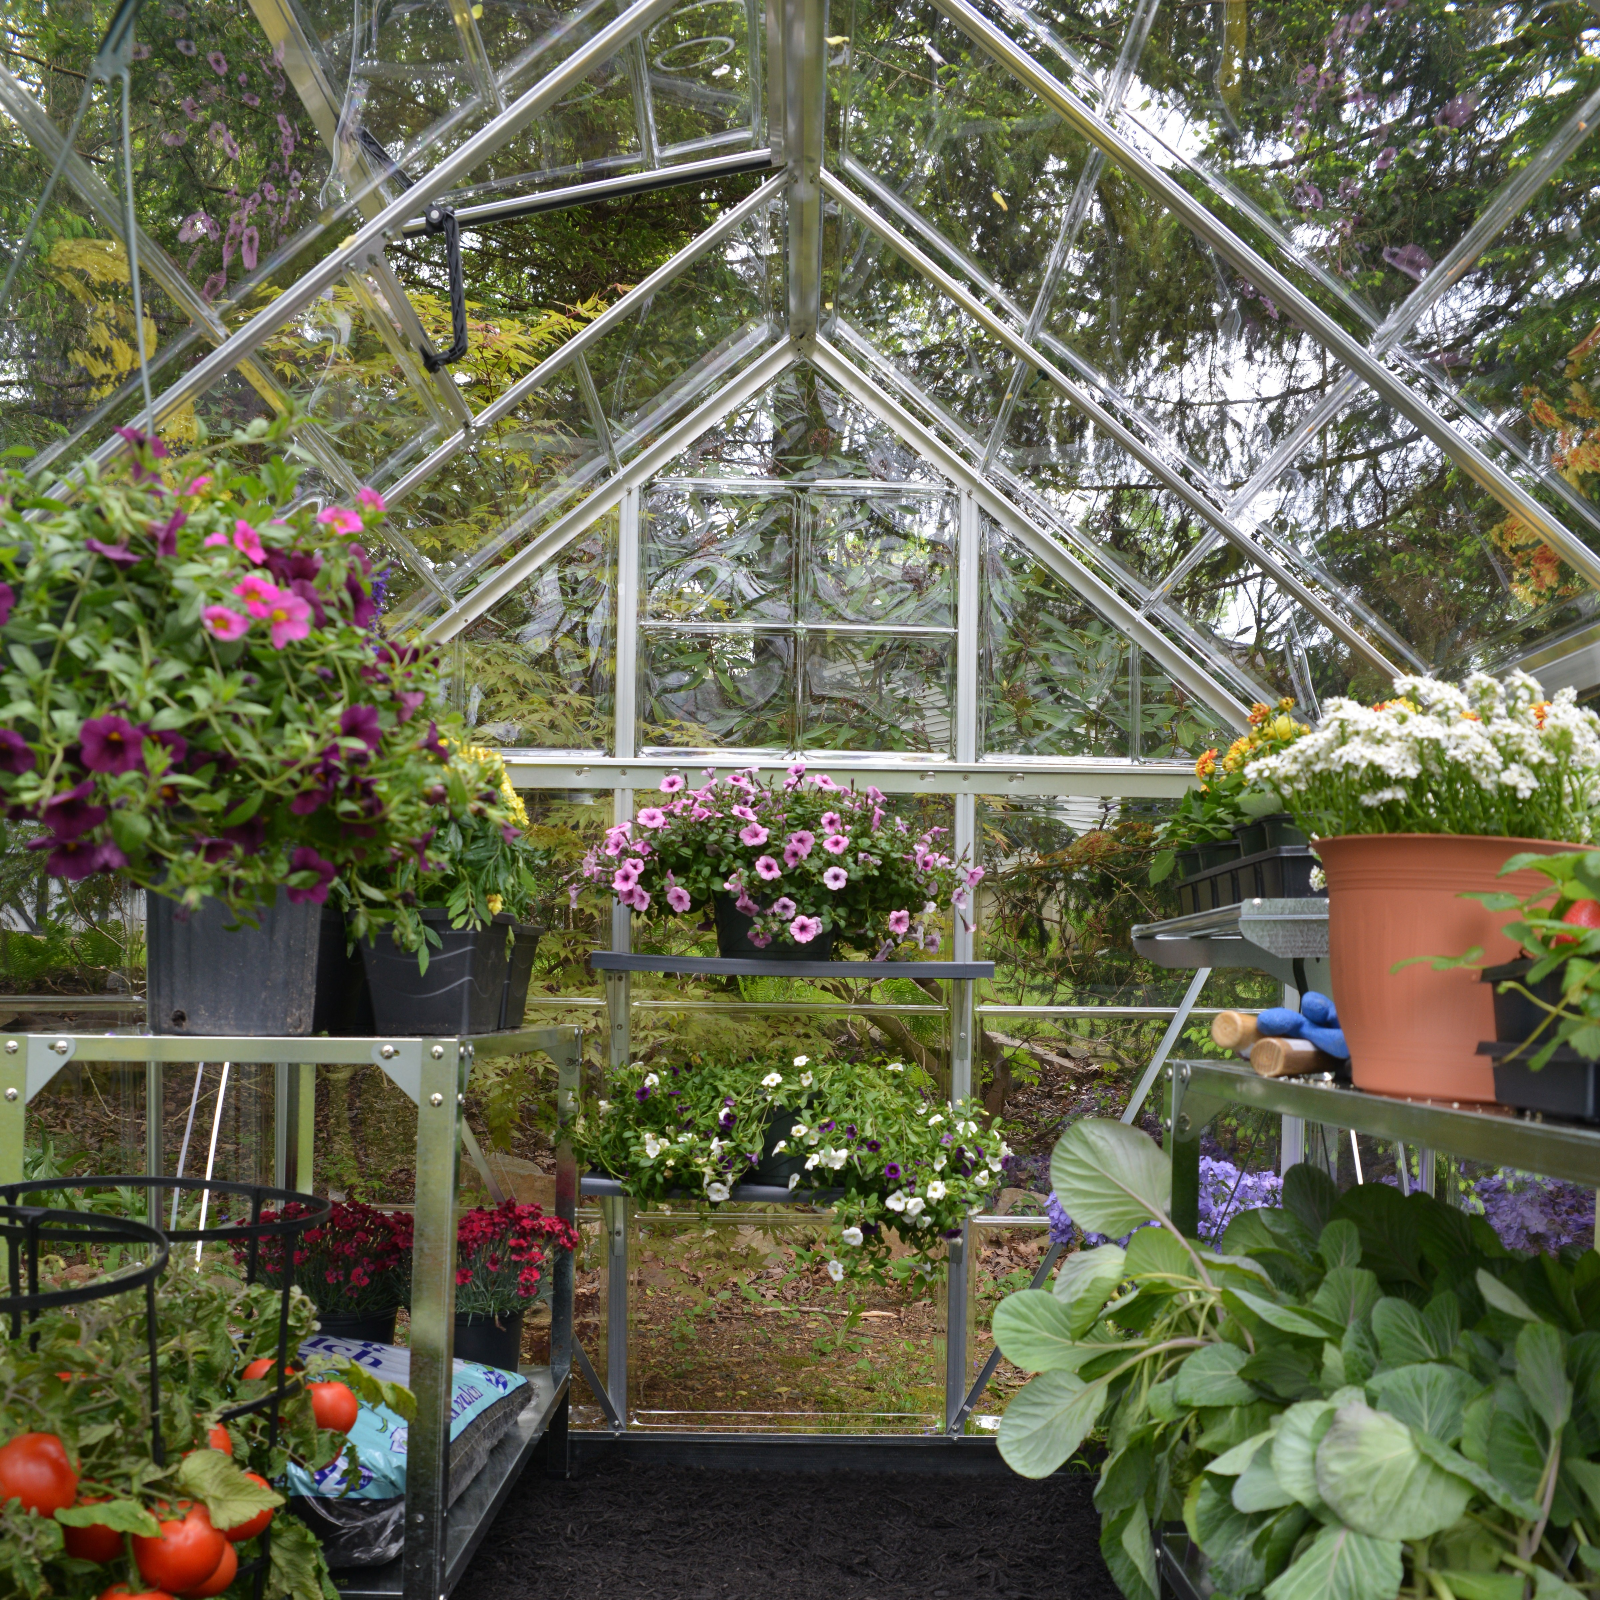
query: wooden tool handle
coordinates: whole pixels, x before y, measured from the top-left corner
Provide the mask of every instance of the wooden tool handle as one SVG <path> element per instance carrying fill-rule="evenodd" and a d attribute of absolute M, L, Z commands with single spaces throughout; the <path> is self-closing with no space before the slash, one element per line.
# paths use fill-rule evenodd
<path fill-rule="evenodd" d="M 1305 1039 L 1268 1036 L 1259 1038 L 1249 1052 L 1250 1065 L 1258 1075 L 1272 1078 L 1335 1070 L 1337 1063 Z"/>
<path fill-rule="evenodd" d="M 1211 1025 L 1211 1035 L 1214 1042 L 1220 1047 L 1248 1056 L 1253 1046 L 1262 1036 L 1258 1030 L 1256 1013 L 1231 1010 L 1219 1012 L 1213 1019 Z"/>

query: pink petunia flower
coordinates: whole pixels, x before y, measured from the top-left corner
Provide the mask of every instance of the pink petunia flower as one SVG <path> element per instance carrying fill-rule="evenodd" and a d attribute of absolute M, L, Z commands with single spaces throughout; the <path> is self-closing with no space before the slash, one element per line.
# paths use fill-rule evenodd
<path fill-rule="evenodd" d="M 792 868 L 805 858 L 805 852 L 801 851 L 792 841 L 784 846 L 783 854 L 785 865 Z"/>
<path fill-rule="evenodd" d="M 257 531 L 246 521 L 240 519 L 236 521 L 232 541 L 235 547 L 253 563 L 259 565 L 265 562 L 266 556 Z"/>
<path fill-rule="evenodd" d="M 628 872 L 632 877 L 636 878 L 642 874 L 644 864 L 643 860 L 637 857 L 626 859 L 622 864 L 622 870 Z"/>
<path fill-rule="evenodd" d="M 731 814 L 747 822 L 757 822 L 757 816 L 753 809 L 745 805 L 737 805 L 732 808 Z"/>
<path fill-rule="evenodd" d="M 742 843 L 752 847 L 759 846 L 767 842 L 769 834 L 766 828 L 755 822 L 750 822 L 740 832 L 738 836 Z"/>
<path fill-rule="evenodd" d="M 788 896 L 782 896 L 773 902 L 771 909 L 771 914 L 780 918 L 791 918 L 799 908 Z"/>
<path fill-rule="evenodd" d="M 890 931 L 898 935 L 903 935 L 908 931 L 910 924 L 910 914 L 904 910 L 898 910 L 891 913 L 888 918 L 888 926 Z"/>
<path fill-rule="evenodd" d="M 820 919 L 802 915 L 796 917 L 789 925 L 789 932 L 795 942 L 803 944 L 811 942 L 822 930 L 822 923 Z"/>
<path fill-rule="evenodd" d="M 966 883 L 969 888 L 974 887 L 985 877 L 985 869 L 981 867 L 973 867 L 966 872 Z"/>
<path fill-rule="evenodd" d="M 741 888 L 735 907 L 742 915 L 753 917 L 759 914 L 760 908 L 756 902 L 750 898 L 747 892 Z"/>
<path fill-rule="evenodd" d="M 200 475 L 193 479 L 182 492 L 186 495 L 197 495 L 210 485 L 213 480 L 210 475 Z"/>
<path fill-rule="evenodd" d="M 692 904 L 692 898 L 688 892 L 680 886 L 674 885 L 666 891 L 667 902 L 674 912 L 681 914 L 687 912 Z"/>
<path fill-rule="evenodd" d="M 774 858 L 764 855 L 755 861 L 755 868 L 758 874 L 763 880 L 770 881 L 776 879 L 782 875 L 782 869 Z"/>
<path fill-rule="evenodd" d="M 795 849 L 800 857 L 808 856 L 815 843 L 815 836 L 809 830 L 798 830 L 789 836 L 787 844 Z"/>
<path fill-rule="evenodd" d="M 248 607 L 252 615 L 269 623 L 269 635 L 273 648 L 282 650 L 290 642 L 308 637 L 312 613 L 311 605 L 298 595 L 286 590 L 274 590 L 271 602 L 249 602 Z"/>
<path fill-rule="evenodd" d="M 253 609 L 258 605 L 269 606 L 278 596 L 279 590 L 264 573 L 249 573 L 233 588 L 232 593 L 246 602 L 255 617 L 264 617 L 266 612 Z"/>
<path fill-rule="evenodd" d="M 826 834 L 836 834 L 842 831 L 844 826 L 843 821 L 838 812 L 830 811 L 823 814 L 821 821 L 821 826 Z"/>
<path fill-rule="evenodd" d="M 362 518 L 354 511 L 346 508 L 332 507 L 323 510 L 317 514 L 316 521 L 320 524 L 331 526 L 335 532 L 342 534 L 355 534 L 363 531 Z"/>
<path fill-rule="evenodd" d="M 249 619 L 230 608 L 220 604 L 205 607 L 202 613 L 203 624 L 212 635 L 223 642 L 229 642 L 242 636 L 250 626 Z"/>
<path fill-rule="evenodd" d="M 866 792 L 866 798 L 875 804 L 880 804 L 885 798 L 884 794 L 874 785 L 868 785 Z"/>
<path fill-rule="evenodd" d="M 220 530 L 207 535 L 203 542 L 203 548 L 230 548 L 230 541 L 227 535 Z"/>
<path fill-rule="evenodd" d="M 817 776 L 812 780 L 817 788 L 827 791 L 836 791 L 840 787 L 828 774 L 822 774 Z"/>
<path fill-rule="evenodd" d="M 823 848 L 831 854 L 840 855 L 848 849 L 850 842 L 848 836 L 836 834 L 829 837 L 823 841 Z"/>
<path fill-rule="evenodd" d="M 666 814 L 660 809 L 656 807 L 645 807 L 637 814 L 636 819 L 641 827 L 654 829 L 662 827 L 666 821 Z"/>
<path fill-rule="evenodd" d="M 368 510 L 375 513 L 382 513 L 386 511 L 386 503 L 381 493 L 372 488 L 364 486 L 357 491 L 357 498 L 361 505 Z"/>
<path fill-rule="evenodd" d="M 804 776 L 806 769 L 806 763 L 803 761 L 796 761 L 787 768 L 787 775 L 793 779 L 798 779 Z"/>
<path fill-rule="evenodd" d="M 636 884 L 632 889 L 631 908 L 641 913 L 647 910 L 651 903 L 651 895 Z"/>
<path fill-rule="evenodd" d="M 848 881 L 848 875 L 846 871 L 838 866 L 827 868 L 823 875 L 823 882 L 831 890 L 836 891 L 844 887 Z"/>
<path fill-rule="evenodd" d="M 662 780 L 659 787 L 661 792 L 668 794 L 675 794 L 683 790 L 686 786 L 686 780 L 680 774 L 668 774 Z"/>

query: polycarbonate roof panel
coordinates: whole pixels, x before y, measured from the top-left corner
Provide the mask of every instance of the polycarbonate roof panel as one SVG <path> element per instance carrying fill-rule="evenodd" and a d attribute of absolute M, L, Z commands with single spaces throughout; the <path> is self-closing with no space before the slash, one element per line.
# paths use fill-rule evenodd
<path fill-rule="evenodd" d="M 1216 733 L 1216 699 L 1381 691 L 1386 667 L 1497 665 L 1593 617 L 1600 536 L 1600 296 L 1594 291 L 1600 16 L 1580 2 L 1388 0 L 1317 10 L 1167 0 L 836 0 L 823 23 L 799 0 L 576 3 L 146 0 L 134 33 L 128 138 L 149 377 L 170 443 L 294 407 L 312 496 L 376 485 L 392 500 L 390 624 L 458 637 L 474 722 L 498 741 L 564 748 L 884 749 L 948 760 L 957 741 L 954 580 L 959 491 L 983 494 L 980 748 L 993 755 L 1186 754 Z M 70 1 L 11 15 L 0 49 L 0 241 L 17 282 L 0 326 L 0 438 L 60 470 L 140 416 L 142 391 L 121 191 L 120 82 L 92 84 L 69 152 L 63 147 L 112 6 Z M 615 724 L 617 506 L 636 489 L 643 597 L 631 734 Z M 417 225 L 426 200 L 460 206 L 533 200 L 520 218 L 463 222 L 468 354 L 431 371 L 453 334 L 446 243 Z M 680 167 L 770 149 L 777 176 L 721 180 L 554 214 L 550 193 L 602 181 L 642 187 Z M 623 22 L 628 36 L 529 111 L 517 99 Z M 847 193 L 818 199 L 809 162 Z M 32 214 L 59 156 L 51 203 Z"/>

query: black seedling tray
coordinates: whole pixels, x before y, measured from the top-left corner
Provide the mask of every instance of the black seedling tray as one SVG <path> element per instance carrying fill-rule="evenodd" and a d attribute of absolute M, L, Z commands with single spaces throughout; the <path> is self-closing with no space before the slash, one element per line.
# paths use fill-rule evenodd
<path fill-rule="evenodd" d="M 1325 890 L 1311 888 L 1311 872 L 1319 863 L 1307 845 L 1280 845 L 1204 870 L 1178 883 L 1180 911 L 1184 915 L 1239 903 L 1250 898 L 1311 898 L 1325 895 Z"/>
<path fill-rule="evenodd" d="M 1519 1042 L 1480 1042 L 1478 1054 L 1493 1057 L 1496 1097 L 1501 1104 L 1555 1118 L 1593 1123 L 1600 1122 L 1600 1063 L 1590 1061 L 1567 1046 L 1560 1046 L 1540 1069 L 1532 1070 L 1528 1061 L 1541 1047 L 1537 1044 L 1528 1050 Z M 1517 1050 L 1524 1052 L 1515 1059 L 1504 1059 Z"/>

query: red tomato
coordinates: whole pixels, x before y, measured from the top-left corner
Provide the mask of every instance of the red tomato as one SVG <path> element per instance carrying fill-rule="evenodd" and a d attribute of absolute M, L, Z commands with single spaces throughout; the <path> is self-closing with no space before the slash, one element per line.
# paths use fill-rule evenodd
<path fill-rule="evenodd" d="M 274 1370 L 276 1363 L 274 1359 L 263 1357 L 251 1361 L 243 1370 L 242 1377 L 247 1380 L 257 1380 L 265 1378 Z M 287 1374 L 293 1376 L 299 1369 L 291 1364 L 286 1367 Z"/>
<path fill-rule="evenodd" d="M 66 1553 L 75 1558 L 105 1564 L 117 1559 L 124 1553 L 124 1534 L 103 1525 L 97 1524 L 85 1527 L 63 1526 L 63 1534 Z M 95 1504 L 96 1500 L 86 1500 L 83 1504 Z"/>
<path fill-rule="evenodd" d="M 203 1504 L 181 1502 L 177 1509 L 184 1514 L 179 1518 L 159 1520 L 160 1533 L 156 1536 L 133 1535 L 134 1556 L 141 1576 L 153 1586 L 176 1594 L 203 1582 L 215 1571 L 227 1541 L 211 1524 L 209 1514 Z"/>
<path fill-rule="evenodd" d="M 233 1442 L 227 1428 L 220 1424 L 212 1426 L 208 1433 L 208 1439 L 209 1447 L 226 1455 L 231 1458 L 233 1454 Z"/>
<path fill-rule="evenodd" d="M 347 1384 L 337 1381 L 308 1384 L 308 1391 L 312 1399 L 316 1423 L 319 1428 L 347 1434 L 356 1421 L 359 1408 L 357 1397 Z"/>
<path fill-rule="evenodd" d="M 223 1531 L 225 1538 L 234 1543 L 242 1542 L 255 1537 L 265 1529 L 274 1516 L 274 1509 L 268 1508 L 257 1513 L 247 1521 Z M 266 1480 L 255 1472 L 246 1472 L 245 1476 L 264 1487 L 269 1487 Z"/>
<path fill-rule="evenodd" d="M 78 1479 L 60 1438 L 52 1433 L 35 1432 L 18 1435 L 0 1448 L 0 1505 L 17 1498 L 25 1509 L 49 1517 L 73 1504 L 76 1498 Z"/>
<path fill-rule="evenodd" d="M 214 1572 L 202 1583 L 181 1592 L 185 1600 L 199 1600 L 220 1594 L 231 1585 L 237 1572 L 238 1564 L 237 1554 L 232 1543 L 224 1543 L 224 1552 Z"/>
<path fill-rule="evenodd" d="M 118 1583 L 109 1587 L 99 1595 L 98 1600 L 175 1600 L 163 1591 L 155 1590 L 141 1591 L 135 1594 L 131 1592 L 127 1583 Z"/>

